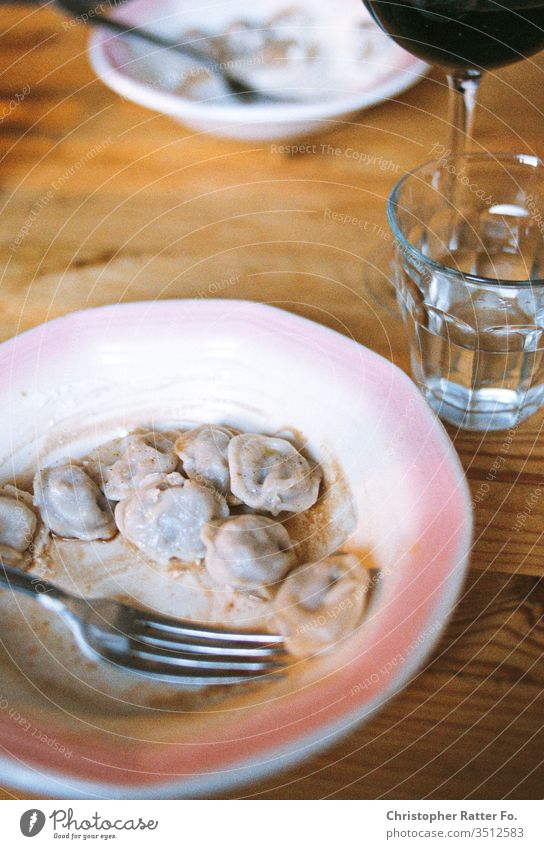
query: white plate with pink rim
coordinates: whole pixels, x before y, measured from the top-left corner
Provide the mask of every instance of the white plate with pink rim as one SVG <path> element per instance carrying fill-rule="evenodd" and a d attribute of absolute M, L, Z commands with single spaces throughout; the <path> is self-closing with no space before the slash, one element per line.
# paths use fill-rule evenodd
<path fill-rule="evenodd" d="M 71 451 L 100 435 L 111 419 L 124 428 L 138 421 L 184 419 L 223 422 L 249 430 L 274 433 L 288 425 L 304 435 L 309 452 L 323 465 L 332 456 L 346 485 L 348 512 L 356 518 L 342 550 L 370 552 L 382 575 L 364 623 L 342 644 L 309 662 L 297 664 L 285 679 L 235 696 L 188 711 L 159 701 L 136 711 L 133 689 L 116 698 L 112 678 L 101 668 L 101 678 L 76 655 L 69 662 L 47 629 L 41 629 L 22 602 L 0 593 L 0 661 L 2 685 L 0 708 L 1 782 L 54 797 L 144 798 L 191 797 L 234 788 L 286 767 L 327 746 L 370 717 L 412 678 L 436 643 L 458 597 L 467 568 L 472 528 L 471 505 L 463 470 L 444 429 L 408 376 L 379 355 L 323 326 L 271 306 L 243 301 L 202 299 L 121 304 L 73 313 L 25 333 L 0 345 L 0 484 L 49 452 Z M 109 577 L 122 587 L 126 575 L 113 564 Z M 170 579 L 147 573 L 164 590 Z M 80 581 L 88 582 L 84 563 L 78 565 Z M 99 584 L 107 564 L 99 565 L 94 577 Z M 77 699 L 67 692 L 75 681 Z"/>
<path fill-rule="evenodd" d="M 427 64 L 407 53 L 378 29 L 360 0 L 343 0 L 320 4 L 306 0 L 264 0 L 252 6 L 243 0 L 227 0 L 196 4 L 187 0 L 131 0 L 110 14 L 126 22 L 151 28 L 158 33 L 173 38 L 187 31 L 196 46 L 202 45 L 205 34 L 219 36 L 248 22 L 261 34 L 272 32 L 272 20 L 290 58 L 291 64 L 281 64 L 260 41 L 255 46 L 255 52 L 235 55 L 233 51 L 246 49 L 232 40 L 227 66 L 254 86 L 267 89 L 278 102 L 237 103 L 219 83 L 202 82 L 192 62 L 163 49 L 136 39 L 127 39 L 103 28 L 95 29 L 90 38 L 89 54 L 92 66 L 104 83 L 125 98 L 167 115 L 193 129 L 225 137 L 248 140 L 275 140 L 307 136 L 349 120 L 356 112 L 396 96 L 418 82 L 430 68 Z M 297 10 L 295 18 L 279 18 L 285 10 Z"/>

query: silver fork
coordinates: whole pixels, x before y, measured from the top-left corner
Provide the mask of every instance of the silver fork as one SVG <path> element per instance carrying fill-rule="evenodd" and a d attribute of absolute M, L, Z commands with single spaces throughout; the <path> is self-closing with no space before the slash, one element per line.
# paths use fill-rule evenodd
<path fill-rule="evenodd" d="M 152 610 L 140 609 L 106 598 L 79 598 L 40 577 L 0 563 L 0 585 L 31 596 L 45 607 L 60 615 L 72 632 L 82 653 L 90 658 L 104 660 L 123 669 L 173 683 L 199 685 L 232 684 L 278 677 L 286 664 L 282 637 L 278 635 L 244 632 L 205 627 L 193 622 L 157 615 Z"/>

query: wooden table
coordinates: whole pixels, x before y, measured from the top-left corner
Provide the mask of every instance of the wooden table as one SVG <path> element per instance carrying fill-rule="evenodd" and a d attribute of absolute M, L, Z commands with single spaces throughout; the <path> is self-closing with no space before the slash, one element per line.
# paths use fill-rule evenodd
<path fill-rule="evenodd" d="M 63 28 L 63 19 L 53 11 L 2 6 L 1 146 L 1 261 L 0 334 L 3 338 L 77 308 L 126 300 L 195 296 L 255 299 L 274 303 L 339 329 L 405 367 L 407 360 L 401 328 L 385 307 L 389 296 L 370 298 L 364 287 L 375 251 L 387 247 L 385 203 L 389 190 L 403 171 L 429 157 L 431 146 L 445 138 L 446 89 L 439 71 L 403 96 L 360 115 L 356 120 L 330 125 L 307 154 L 288 156 L 269 144 L 229 142 L 199 134 L 118 98 L 95 79 L 85 57 L 86 32 L 79 26 Z M 470 577 L 451 624 L 426 668 L 372 721 L 323 754 L 268 781 L 246 789 L 241 795 L 270 798 L 487 798 L 542 797 L 544 594 L 544 469 L 543 416 L 538 414 L 511 434 L 482 435 L 450 431 L 465 468 L 475 499 L 476 532 Z M 489 75 L 483 86 L 476 137 L 482 149 L 505 149 L 543 153 L 544 64 L 538 58 Z M 24 797 L 6 788 L 4 798 Z"/>

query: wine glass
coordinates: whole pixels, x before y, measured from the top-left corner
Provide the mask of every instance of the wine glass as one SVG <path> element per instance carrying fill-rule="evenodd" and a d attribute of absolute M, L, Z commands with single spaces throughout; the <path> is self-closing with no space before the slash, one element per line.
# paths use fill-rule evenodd
<path fill-rule="evenodd" d="M 484 69 L 512 63 L 536 52 L 544 46 L 544 0 L 363 0 L 378 25 L 407 51 L 429 62 L 437 63 L 446 69 L 450 92 L 450 134 L 449 149 L 443 150 L 444 155 L 457 156 L 467 152 L 471 145 L 476 97 Z M 382 247 L 370 257 L 365 284 L 365 288 L 376 304 L 380 304 L 390 319 L 400 319 L 394 291 L 390 284 L 394 262 L 393 251 Z M 453 179 L 449 190 L 454 198 L 458 190 L 458 183 Z"/>
<path fill-rule="evenodd" d="M 544 45 L 544 0 L 362 0 L 381 28 L 410 53 L 446 68 L 450 92 L 450 154 L 456 155 L 466 152 L 471 143 L 476 98 L 482 75 L 485 69 L 513 63 L 540 50 Z"/>

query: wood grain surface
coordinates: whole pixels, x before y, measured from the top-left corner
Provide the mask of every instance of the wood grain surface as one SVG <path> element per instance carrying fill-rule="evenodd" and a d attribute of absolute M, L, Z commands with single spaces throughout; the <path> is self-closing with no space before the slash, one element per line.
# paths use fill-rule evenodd
<path fill-rule="evenodd" d="M 190 296 L 248 298 L 276 304 L 340 330 L 407 368 L 406 350 L 401 326 L 392 309 L 386 272 L 390 240 L 384 206 L 391 187 L 406 170 L 429 157 L 433 146 L 446 138 L 446 88 L 439 70 L 407 93 L 345 122 L 334 122 L 301 153 L 287 156 L 271 144 L 224 141 L 191 130 L 122 100 L 97 81 L 85 58 L 86 32 L 81 26 L 68 27 L 54 10 L 0 6 L 2 37 L 0 84 L 0 185 L 1 223 L 0 338 L 5 338 L 70 310 L 119 301 Z M 450 626 L 424 670 L 368 724 L 352 733 L 339 745 L 293 769 L 235 794 L 255 798 L 541 798 L 543 785 L 544 629 L 544 464 L 543 417 L 540 413 L 511 432 L 480 435 L 448 429 L 464 464 L 474 500 L 476 530 L 470 578 Z M 476 148 L 543 153 L 544 62 L 538 58 L 489 74 L 483 85 L 476 132 Z M 5 787 L 2 798 L 25 798 L 23 794 Z"/>

